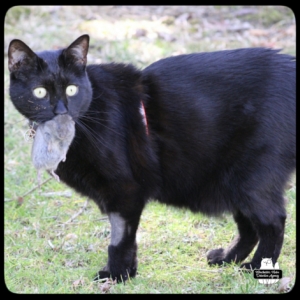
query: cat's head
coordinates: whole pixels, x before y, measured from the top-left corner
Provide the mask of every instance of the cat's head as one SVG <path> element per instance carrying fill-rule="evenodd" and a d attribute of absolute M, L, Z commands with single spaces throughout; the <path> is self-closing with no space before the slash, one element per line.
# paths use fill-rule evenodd
<path fill-rule="evenodd" d="M 77 39 L 68 47 L 62 50 L 46 51 L 34 53 L 24 42 L 16 39 L 11 41 L 8 51 L 8 65 L 10 73 L 10 96 L 13 103 L 20 113 L 29 119 L 38 123 L 47 121 L 60 114 L 68 114 L 75 120 L 86 112 L 90 104 L 92 97 L 92 89 L 86 71 L 87 54 L 89 45 L 89 35 L 83 35 Z"/>

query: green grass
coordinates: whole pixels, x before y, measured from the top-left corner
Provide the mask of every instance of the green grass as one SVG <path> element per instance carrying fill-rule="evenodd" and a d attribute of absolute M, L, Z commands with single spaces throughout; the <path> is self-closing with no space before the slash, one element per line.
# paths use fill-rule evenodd
<path fill-rule="evenodd" d="M 210 218 L 184 210 L 180 210 L 153 202 L 148 205 L 143 213 L 137 237 L 139 248 L 138 255 L 139 261 L 138 276 L 127 283 L 105 287 L 103 283 L 91 281 L 96 272 L 106 264 L 110 234 L 110 228 L 107 218 L 101 214 L 94 203 L 77 194 L 66 186 L 51 180 L 21 199 L 21 197 L 37 185 L 37 175 L 30 159 L 31 143 L 24 140 L 24 134 L 28 127 L 27 122 L 15 109 L 9 100 L 8 87 L 7 56 L 5 56 L 5 119 L 4 134 L 5 140 L 4 193 L 5 207 L 4 230 L 4 275 L 7 288 L 14 293 L 201 293 L 278 293 L 278 283 L 268 286 L 260 284 L 249 274 L 240 271 L 236 265 L 230 265 L 225 268 L 209 267 L 206 261 L 207 250 L 227 246 L 236 234 L 236 227 L 231 217 Z M 88 62 L 100 63 L 113 61 L 129 63 L 142 67 L 160 58 L 172 55 L 197 51 L 208 51 L 251 46 L 270 46 L 282 49 L 287 53 L 295 54 L 295 20 L 290 10 L 283 7 L 250 7 L 252 14 L 237 14 L 246 7 L 172 7 L 161 10 L 157 8 L 89 7 L 14 7 L 8 11 L 5 21 L 5 50 L 12 38 L 21 38 L 35 50 L 52 49 L 67 45 L 81 34 L 88 33 L 92 36 Z M 295 198 L 296 188 L 294 182 L 287 190 L 286 195 L 288 199 L 287 210 L 288 214 L 284 243 L 279 261 L 284 277 L 290 277 L 290 287 L 294 286 L 296 269 L 295 221 L 296 217 Z M 248 30 L 234 31 L 232 25 L 247 22 L 251 25 Z M 72 222 L 68 221 L 86 205 L 85 209 Z M 190 13 L 186 23 L 184 13 Z M 45 172 L 42 181 L 50 177 Z M 53 191 L 57 196 L 48 196 Z"/>
<path fill-rule="evenodd" d="M 37 192 L 26 199 L 21 207 L 17 208 L 14 202 L 7 203 L 5 207 L 6 214 L 5 231 L 5 283 L 12 292 L 20 293 L 99 293 L 101 284 L 92 282 L 93 277 L 98 269 L 104 265 L 107 257 L 106 250 L 109 243 L 109 225 L 107 219 L 99 220 L 105 216 L 100 216 L 97 209 L 93 203 L 89 203 L 85 211 L 70 224 L 63 224 L 84 205 L 85 199 L 80 198 L 75 194 L 69 199 L 40 197 Z M 124 285 L 113 285 L 109 291 L 111 293 L 243 293 L 276 293 L 277 283 L 269 287 L 260 284 L 249 274 L 241 272 L 236 265 L 231 265 L 225 268 L 209 267 L 206 262 L 205 253 L 211 248 L 228 245 L 236 230 L 230 217 L 224 217 L 220 219 L 212 219 L 182 211 L 156 203 L 151 203 L 146 209 L 142 217 L 138 233 L 139 255 L 139 273 L 137 277 Z M 279 263 L 285 277 L 290 277 L 293 283 L 295 276 L 295 219 L 288 218 L 285 241 Z M 288 211 L 294 213 L 295 199 L 291 196 Z M 81 279 L 85 282 L 81 285 L 74 287 L 74 282 Z M 45 189 L 54 190 L 53 185 L 49 182 Z"/>

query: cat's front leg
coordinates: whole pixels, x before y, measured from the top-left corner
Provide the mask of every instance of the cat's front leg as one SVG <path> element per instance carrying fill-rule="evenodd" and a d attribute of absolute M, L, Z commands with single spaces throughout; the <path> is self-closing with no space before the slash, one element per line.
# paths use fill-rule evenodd
<path fill-rule="evenodd" d="M 124 282 L 130 277 L 135 277 L 137 270 L 137 245 L 135 240 L 137 227 L 139 222 L 139 217 L 135 216 L 131 218 L 125 217 L 119 213 L 115 212 L 109 214 L 109 218 L 111 225 L 111 242 L 108 248 L 108 264 L 101 270 L 100 270 L 94 280 L 110 277 L 113 279 L 117 279 L 117 282 Z"/>

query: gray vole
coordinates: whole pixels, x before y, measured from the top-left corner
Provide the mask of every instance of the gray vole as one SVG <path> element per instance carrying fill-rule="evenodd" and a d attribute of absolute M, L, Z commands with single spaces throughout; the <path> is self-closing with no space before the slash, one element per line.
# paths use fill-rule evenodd
<path fill-rule="evenodd" d="M 51 120 L 44 123 L 39 124 L 36 131 L 31 154 L 32 161 L 35 167 L 38 171 L 38 182 L 40 186 L 40 170 L 45 169 L 50 172 L 57 181 L 59 181 L 59 176 L 56 174 L 54 172 L 61 161 L 65 161 L 67 152 L 72 141 L 75 135 L 75 123 L 69 115 L 63 114 L 65 115 L 58 115 Z"/>

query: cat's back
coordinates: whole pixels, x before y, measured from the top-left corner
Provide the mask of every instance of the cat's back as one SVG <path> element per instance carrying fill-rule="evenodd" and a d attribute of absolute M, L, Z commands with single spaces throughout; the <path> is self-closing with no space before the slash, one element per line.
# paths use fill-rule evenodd
<path fill-rule="evenodd" d="M 244 99 L 243 95 L 256 99 L 260 92 L 266 93 L 266 88 L 270 87 L 274 90 L 280 90 L 281 85 L 285 85 L 285 95 L 288 91 L 290 97 L 295 96 L 295 58 L 289 55 L 279 53 L 279 51 L 265 48 L 247 48 L 242 49 L 197 53 L 175 56 L 162 59 L 152 64 L 143 70 L 143 74 L 144 82 L 148 85 L 150 90 L 158 89 L 160 93 L 171 96 L 183 96 L 189 89 L 189 94 L 193 93 L 194 98 L 201 96 L 201 100 L 208 96 L 211 101 L 220 96 L 226 99 L 238 96 L 239 99 Z"/>
<path fill-rule="evenodd" d="M 209 119 L 222 122 L 221 119 L 226 118 L 228 123 L 232 123 L 233 117 L 237 123 L 252 119 L 261 120 L 270 118 L 270 114 L 265 111 L 270 111 L 284 122 L 288 122 L 285 118 L 295 110 L 295 57 L 281 53 L 277 50 L 261 48 L 247 48 L 241 49 L 211 52 L 197 53 L 170 57 L 157 61 L 143 70 L 143 81 L 150 98 L 149 104 L 151 112 L 151 106 L 168 113 L 169 117 L 188 123 L 191 115 L 200 120 Z M 291 128 L 295 118 L 293 114 L 289 118 Z"/>
<path fill-rule="evenodd" d="M 212 74 L 221 72 L 223 74 L 229 71 L 234 74 L 247 74 L 245 70 L 259 73 L 266 69 L 271 70 L 280 68 L 290 68 L 295 70 L 295 58 L 290 55 L 280 53 L 280 50 L 276 50 L 267 48 L 243 48 L 239 49 L 196 53 L 186 54 L 168 57 L 154 62 L 143 70 L 145 76 L 153 74 L 167 77 L 170 72 L 178 73 L 187 72 L 186 75 L 190 76 L 189 73 L 200 75 L 201 74 Z"/>

